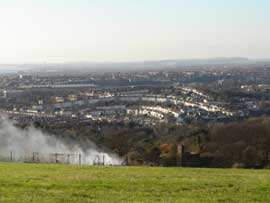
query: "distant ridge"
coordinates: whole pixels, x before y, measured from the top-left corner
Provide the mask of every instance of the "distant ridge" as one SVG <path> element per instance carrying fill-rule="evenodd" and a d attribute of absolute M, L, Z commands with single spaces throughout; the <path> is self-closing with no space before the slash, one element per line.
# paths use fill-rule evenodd
<path fill-rule="evenodd" d="M 188 65 L 186 66 L 195 65 L 202 65 L 217 64 L 215 65 L 222 64 L 235 64 L 248 63 L 252 63 L 256 61 L 257 60 L 254 60 L 242 57 L 215 57 L 217 58 L 199 59 L 180 59 L 170 60 L 152 61 L 145 61 L 145 63 L 172 63 L 180 65 Z"/>
<path fill-rule="evenodd" d="M 197 59 L 179 59 L 157 60 L 142 61 L 132 62 L 77 62 L 55 63 L 46 63 L 40 64 L 36 63 L 14 64 L 0 64 L 0 72 L 4 72 L 2 71 L 5 70 L 14 72 L 15 70 L 19 71 L 28 70 L 44 70 L 48 69 L 61 70 L 70 70 L 83 69 L 85 70 L 102 72 L 107 71 L 119 71 L 154 70 L 161 70 L 183 68 L 216 65 L 246 65 L 260 63 L 265 63 L 270 64 L 270 59 L 252 59 L 241 57 L 215 57 L 217 58 Z"/>

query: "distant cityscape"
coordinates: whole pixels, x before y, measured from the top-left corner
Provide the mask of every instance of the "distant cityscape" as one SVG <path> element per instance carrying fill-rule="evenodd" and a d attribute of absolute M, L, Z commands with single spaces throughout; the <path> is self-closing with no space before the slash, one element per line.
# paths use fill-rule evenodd
<path fill-rule="evenodd" d="M 227 131 L 222 129 L 234 124 L 241 125 L 251 118 L 267 118 L 270 114 L 270 74 L 269 63 L 265 62 L 247 63 L 238 63 L 234 63 L 206 65 L 165 69 L 161 70 L 153 68 L 153 61 L 148 68 L 132 71 L 120 71 L 114 68 L 110 71 L 94 71 L 85 67 L 74 69 L 67 67 L 56 69 L 52 67 L 41 69 L 30 68 L 13 72 L 2 73 L 0 77 L 0 90 L 1 118 L 12 120 L 20 127 L 33 125 L 57 136 L 74 139 L 78 142 L 84 143 L 85 139 L 95 143 L 99 147 L 112 151 L 124 160 L 124 164 L 135 165 L 147 164 L 162 165 L 178 165 L 177 157 L 172 150 L 180 146 L 187 151 L 180 153 L 187 156 L 185 166 L 219 166 L 213 160 L 220 158 L 218 154 L 220 149 L 209 136 L 220 136 L 219 129 L 223 134 Z M 261 156 L 259 163 L 268 163 L 268 146 L 262 146 L 262 151 L 265 156 Z M 234 158 L 230 157 L 231 162 L 221 166 L 229 167 Z M 148 149 L 153 153 L 149 160 Z M 214 144 L 215 150 L 209 147 L 210 143 Z M 157 149 L 152 147 L 158 145 Z M 248 163 L 253 165 L 257 163 Z"/>
<path fill-rule="evenodd" d="M 59 71 L 42 71 L 30 70 L 13 73 L 2 74 L 0 79 L 1 97 L 1 111 L 17 120 L 43 120 L 48 121 L 62 119 L 76 119 L 81 122 L 104 120 L 110 122 L 133 122 L 143 125 L 155 125 L 159 123 L 170 123 L 180 125 L 192 122 L 227 122 L 241 120 L 254 116 L 269 115 L 269 100 L 270 82 L 269 78 L 270 72 L 264 63 L 256 67 L 251 65 L 244 67 L 237 65 L 229 65 L 219 65 L 207 67 L 196 67 L 191 70 L 157 71 L 137 71 L 94 73 L 86 69 L 79 71 L 75 74 L 75 70 L 63 73 Z"/>

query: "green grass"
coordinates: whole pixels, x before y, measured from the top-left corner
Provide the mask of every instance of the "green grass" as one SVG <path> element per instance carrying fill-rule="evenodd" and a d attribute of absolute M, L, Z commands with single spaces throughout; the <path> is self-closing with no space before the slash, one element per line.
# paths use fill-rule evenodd
<path fill-rule="evenodd" d="M 234 203 L 239 202 L 248 203 L 259 202 L 266 203 L 270 202 L 270 170 L 215 169 L 175 168 L 135 167 L 110 167 L 92 166 L 41 164 L 5 163 L 0 163 L 0 202 L 7 203 L 27 203 L 31 202 L 42 203 L 46 202 L 57 203 L 63 202 L 64 203 L 72 202 L 77 203 L 98 202 L 102 203 L 111 202 L 146 202 L 201 203 Z"/>

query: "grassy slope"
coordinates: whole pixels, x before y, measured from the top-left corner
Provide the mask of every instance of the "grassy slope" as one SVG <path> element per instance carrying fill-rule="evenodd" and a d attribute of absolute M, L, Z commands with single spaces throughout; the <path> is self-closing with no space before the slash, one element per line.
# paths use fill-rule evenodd
<path fill-rule="evenodd" d="M 201 169 L 179 168 L 162 168 L 140 167 L 101 167 L 69 165 L 6 163 L 0 163 L 0 202 L 24 203 L 35 202 L 39 203 L 48 202 L 56 203 L 61 202 L 113 202 L 117 203 L 122 202 L 163 202 L 210 203 L 215 202 L 228 203 L 241 202 L 245 203 L 260 202 L 266 203 L 270 201 L 270 170 L 248 170 L 226 169 Z"/>

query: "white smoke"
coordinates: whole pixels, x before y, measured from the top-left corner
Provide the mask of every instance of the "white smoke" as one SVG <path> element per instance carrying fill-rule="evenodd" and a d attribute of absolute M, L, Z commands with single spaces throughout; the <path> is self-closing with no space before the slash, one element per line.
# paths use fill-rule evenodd
<path fill-rule="evenodd" d="M 119 165 L 123 162 L 116 154 L 110 153 L 101 152 L 92 142 L 86 142 L 83 146 L 80 144 L 70 140 L 57 138 L 56 136 L 47 134 L 36 128 L 32 126 L 22 129 L 14 125 L 14 123 L 8 120 L 4 120 L 4 121 L 0 123 L 0 162 L 1 159 L 17 161 L 24 161 L 31 160 L 43 162 L 51 162 L 58 161 L 64 163 L 77 163 L 86 164 L 103 163 L 106 165 Z"/>

